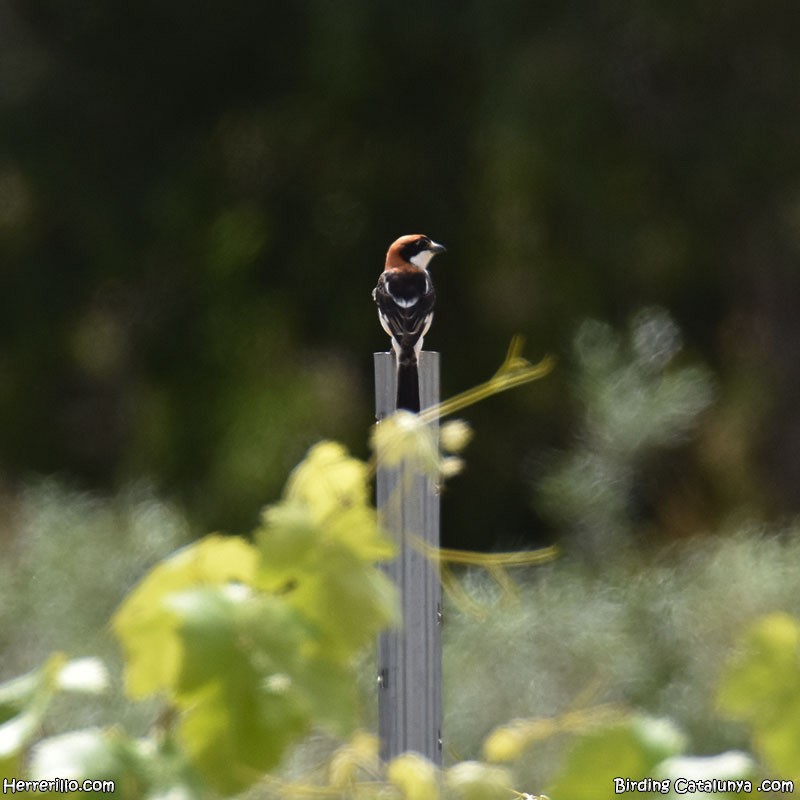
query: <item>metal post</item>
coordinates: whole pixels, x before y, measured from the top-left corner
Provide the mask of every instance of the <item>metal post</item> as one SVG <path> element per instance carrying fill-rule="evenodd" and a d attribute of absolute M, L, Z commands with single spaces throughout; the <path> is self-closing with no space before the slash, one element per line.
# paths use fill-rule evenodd
<path fill-rule="evenodd" d="M 389 469 L 377 464 L 377 505 L 383 526 L 396 538 L 399 548 L 398 557 L 386 567 L 401 596 L 402 627 L 382 634 L 377 645 L 379 731 L 382 757 L 387 760 L 407 751 L 416 751 L 438 765 L 442 760 L 442 740 L 441 591 L 437 565 L 408 541 L 409 535 L 417 537 L 433 548 L 438 548 L 440 541 L 440 514 L 439 497 L 434 482 L 425 476 L 413 473 L 408 465 Z M 394 411 L 396 403 L 396 371 L 393 353 L 374 353 L 376 393 L 376 416 L 379 421 Z M 420 404 L 423 409 L 439 401 L 439 352 L 421 352 L 419 362 Z"/>

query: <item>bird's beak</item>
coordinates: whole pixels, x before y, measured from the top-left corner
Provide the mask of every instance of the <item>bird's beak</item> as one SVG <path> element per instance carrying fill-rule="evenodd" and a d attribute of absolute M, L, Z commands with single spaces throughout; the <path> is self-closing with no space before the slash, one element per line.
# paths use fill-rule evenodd
<path fill-rule="evenodd" d="M 431 246 L 427 249 L 434 254 L 442 253 L 446 252 L 446 247 L 440 244 L 435 242 L 431 242 Z"/>

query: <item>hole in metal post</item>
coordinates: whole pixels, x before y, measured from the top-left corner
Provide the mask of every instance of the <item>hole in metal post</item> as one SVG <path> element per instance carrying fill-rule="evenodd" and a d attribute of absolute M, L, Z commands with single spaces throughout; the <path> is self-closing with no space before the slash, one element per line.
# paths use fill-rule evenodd
<path fill-rule="evenodd" d="M 384 668 L 379 671 L 377 678 L 377 682 L 379 689 L 388 689 L 388 669 Z"/>

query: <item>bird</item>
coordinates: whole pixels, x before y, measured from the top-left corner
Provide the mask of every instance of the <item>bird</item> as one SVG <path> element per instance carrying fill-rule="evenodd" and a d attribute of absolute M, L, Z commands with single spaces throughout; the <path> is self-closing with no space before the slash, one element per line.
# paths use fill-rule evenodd
<path fill-rule="evenodd" d="M 446 248 L 423 234 L 412 234 L 399 237 L 390 245 L 386 257 L 385 266 L 371 295 L 378 308 L 379 320 L 386 333 L 390 336 L 397 366 L 397 389 L 396 408 L 416 413 L 420 411 L 418 361 L 424 338 L 431 325 L 436 294 L 427 267 L 436 254 L 446 252 Z"/>

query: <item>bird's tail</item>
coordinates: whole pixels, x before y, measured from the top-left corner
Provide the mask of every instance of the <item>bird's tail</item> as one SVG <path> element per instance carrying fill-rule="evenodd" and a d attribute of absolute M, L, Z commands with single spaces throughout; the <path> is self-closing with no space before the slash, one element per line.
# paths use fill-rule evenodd
<path fill-rule="evenodd" d="M 409 354 L 402 353 L 398 361 L 397 374 L 397 391 L 396 408 L 416 413 L 420 412 L 420 400 L 418 366 L 416 355 L 413 351 Z"/>

